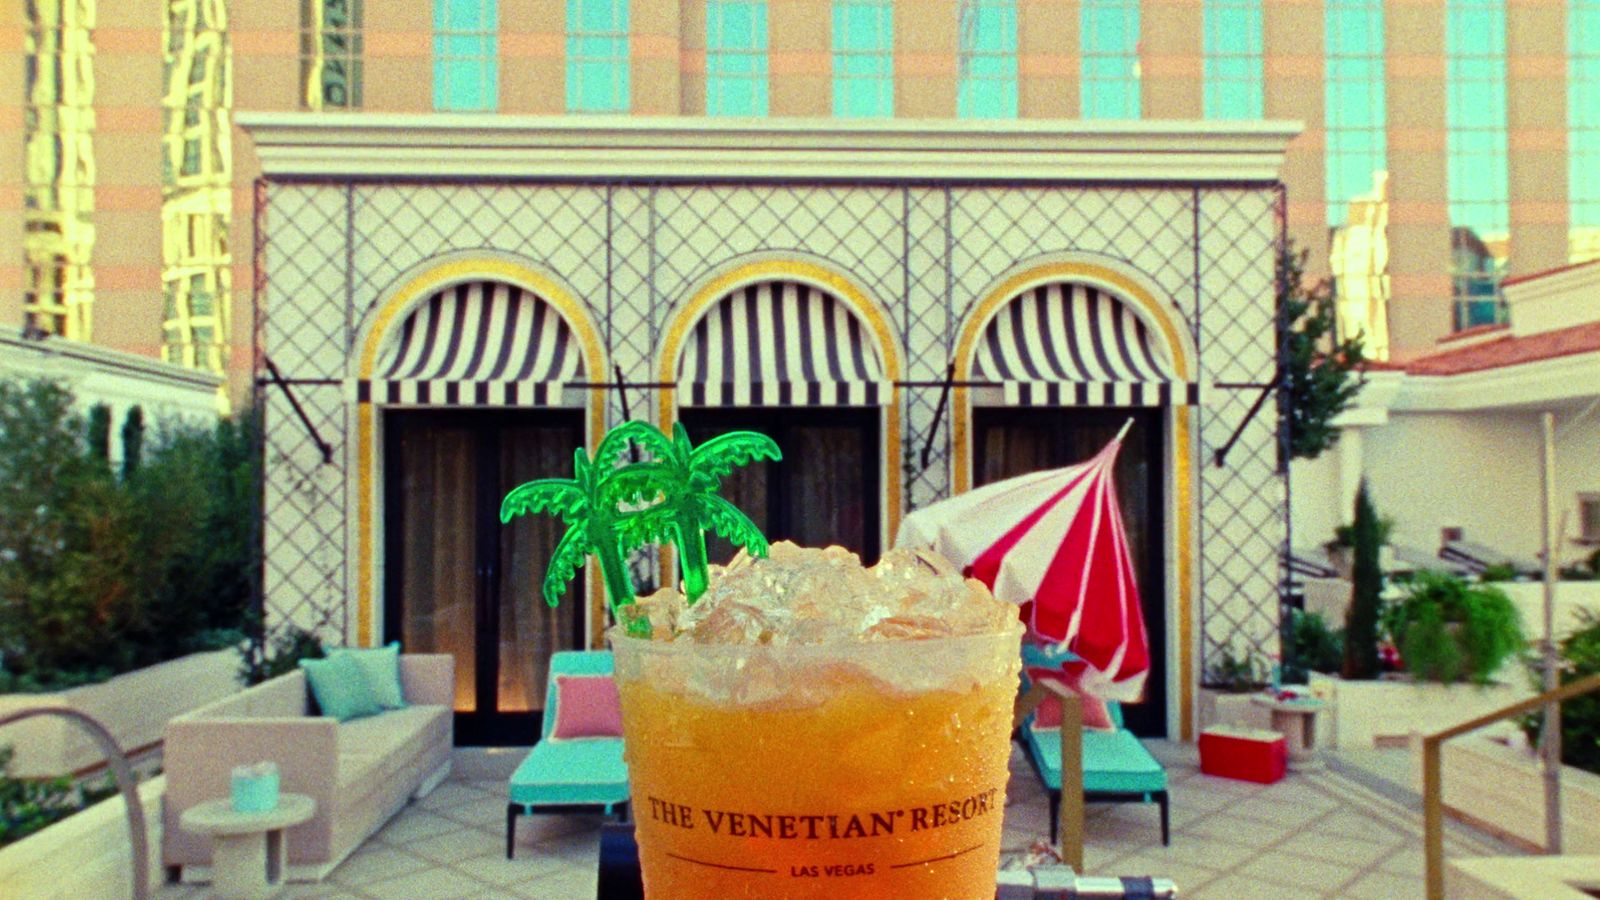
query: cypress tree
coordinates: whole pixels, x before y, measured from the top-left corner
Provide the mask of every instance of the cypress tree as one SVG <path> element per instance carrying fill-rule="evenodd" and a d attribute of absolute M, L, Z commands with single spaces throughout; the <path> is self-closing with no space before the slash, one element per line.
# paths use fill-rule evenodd
<path fill-rule="evenodd" d="M 141 406 L 135 405 L 128 410 L 121 432 L 123 450 L 122 477 L 125 482 L 138 470 L 142 456 L 142 443 L 145 430 Z"/>
<path fill-rule="evenodd" d="M 88 452 L 90 459 L 109 467 L 111 415 L 110 408 L 104 404 L 96 404 L 91 407 L 87 420 L 87 430 Z"/>
<path fill-rule="evenodd" d="M 1370 680 L 1377 677 L 1379 670 L 1377 639 L 1378 625 L 1381 609 L 1382 574 L 1379 561 L 1379 554 L 1382 541 L 1380 521 L 1363 479 L 1357 493 L 1352 525 L 1353 547 L 1353 586 L 1351 602 L 1346 618 L 1345 652 L 1341 674 L 1346 679 Z"/>

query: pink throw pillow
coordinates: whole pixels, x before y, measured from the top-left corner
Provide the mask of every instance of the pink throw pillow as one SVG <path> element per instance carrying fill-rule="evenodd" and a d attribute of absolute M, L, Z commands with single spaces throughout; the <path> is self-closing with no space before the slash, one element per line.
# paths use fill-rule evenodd
<path fill-rule="evenodd" d="M 1115 731 L 1116 727 L 1110 717 L 1109 710 L 1104 700 L 1078 691 L 1081 701 L 1083 727 L 1090 730 Z M 1061 708 L 1059 699 L 1052 695 L 1044 698 L 1036 709 L 1033 727 L 1044 729 L 1061 727 Z M 1075 685 L 1058 670 L 1039 668 L 1028 668 L 1028 677 L 1035 681 L 1051 680 L 1062 684 L 1076 691 Z"/>
<path fill-rule="evenodd" d="M 555 728 L 551 737 L 558 739 L 589 737 L 622 737 L 622 728 L 619 694 L 612 677 L 607 675 L 589 676 L 571 676 L 557 675 L 558 706 Z"/>

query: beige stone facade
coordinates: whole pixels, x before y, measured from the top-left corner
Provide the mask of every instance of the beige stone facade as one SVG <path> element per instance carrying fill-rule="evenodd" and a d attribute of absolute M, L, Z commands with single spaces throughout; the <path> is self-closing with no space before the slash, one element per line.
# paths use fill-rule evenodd
<path fill-rule="evenodd" d="M 172 0 L 119 0 L 95 4 L 94 50 L 93 342 L 158 356 L 163 349 L 162 234 L 163 23 Z M 1385 2 L 1391 344 L 1397 356 L 1419 351 L 1451 330 L 1450 227 L 1446 163 L 1445 0 Z M 1568 262 L 1566 2 L 1509 0 L 1507 12 L 1507 89 L 1512 273 L 1528 273 Z M 1313 271 L 1327 271 L 1324 105 L 1324 4 L 1310 0 L 1265 0 L 1262 19 L 1266 117 L 1305 121 L 1285 168 L 1290 233 L 1313 252 Z M 641 115 L 704 115 L 706 106 L 706 0 L 634 0 L 629 14 L 630 113 Z M 234 110 L 283 111 L 304 108 L 302 0 L 237 0 L 227 5 L 233 59 L 231 102 Z M 433 4 L 422 0 L 370 0 L 362 4 L 361 110 L 424 113 L 433 109 Z M 555 115 L 565 110 L 566 0 L 499 0 L 497 113 Z M 959 0 L 895 0 L 894 5 L 894 113 L 900 118 L 947 118 L 957 112 Z M 822 117 L 832 113 L 832 0 L 767 0 L 769 116 Z M 1075 0 L 1017 0 L 1017 111 L 1022 118 L 1069 119 L 1079 115 L 1081 4 Z M 1139 72 L 1143 117 L 1195 119 L 1202 117 L 1203 5 L 1197 0 L 1141 0 Z M 237 397 L 251 369 L 252 196 L 259 168 L 248 138 L 233 130 L 232 305 L 225 362 Z M 0 10 L 0 88 L 8 134 L 23 134 L 25 40 L 29 25 L 24 3 Z M 19 152 L 0 154 L 0 228 L 21 241 L 28 176 Z M 0 263 L 0 321 L 21 321 L 28 273 L 21 252 Z"/>

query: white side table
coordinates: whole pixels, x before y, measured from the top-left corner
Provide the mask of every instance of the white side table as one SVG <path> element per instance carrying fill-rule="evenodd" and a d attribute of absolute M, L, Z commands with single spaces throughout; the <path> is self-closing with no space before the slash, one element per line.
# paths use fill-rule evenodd
<path fill-rule="evenodd" d="M 185 811 L 180 818 L 181 827 L 186 831 L 212 837 L 212 888 L 215 896 L 224 900 L 252 900 L 274 896 L 281 887 L 285 864 L 284 829 L 310 820 L 315 812 L 315 800 L 302 794 L 282 793 L 276 809 L 266 812 L 240 812 L 234 811 L 228 798 L 204 802 Z"/>
<path fill-rule="evenodd" d="M 1321 764 L 1316 754 L 1315 733 L 1315 717 L 1317 712 L 1323 708 L 1323 702 L 1315 699 L 1281 701 L 1272 696 L 1256 695 L 1251 698 L 1253 703 L 1267 707 L 1270 711 L 1272 728 L 1285 736 L 1289 768 L 1302 770 L 1318 768 Z"/>

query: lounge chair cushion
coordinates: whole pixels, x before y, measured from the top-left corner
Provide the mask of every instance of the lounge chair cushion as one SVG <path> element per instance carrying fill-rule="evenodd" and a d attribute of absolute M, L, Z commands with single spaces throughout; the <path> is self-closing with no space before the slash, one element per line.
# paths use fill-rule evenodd
<path fill-rule="evenodd" d="M 623 759 L 623 741 L 619 738 L 596 737 L 565 740 L 544 740 L 536 744 L 511 777 L 509 787 L 509 802 L 525 805 L 606 805 L 624 802 L 628 800 L 628 771 Z"/>
<path fill-rule="evenodd" d="M 553 739 L 597 737 L 622 737 L 622 728 L 619 694 L 614 679 L 608 675 L 557 675 L 558 707 Z"/>
<path fill-rule="evenodd" d="M 1084 787 L 1085 792 L 1132 793 L 1151 793 L 1165 790 L 1167 785 L 1166 773 L 1160 764 L 1132 732 L 1121 730 L 1108 732 L 1084 730 L 1083 737 Z M 1061 790 L 1061 756 L 1059 730 L 1029 727 L 1024 729 L 1029 745 L 1049 789 Z"/>

